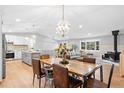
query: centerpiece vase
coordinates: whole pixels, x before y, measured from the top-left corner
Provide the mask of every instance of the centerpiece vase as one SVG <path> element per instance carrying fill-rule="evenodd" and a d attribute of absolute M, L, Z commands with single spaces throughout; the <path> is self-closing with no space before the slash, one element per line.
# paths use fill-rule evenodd
<path fill-rule="evenodd" d="M 66 59 L 66 53 L 63 53 L 62 58 L 62 59 L 61 63 L 64 64 L 68 64 L 69 63 Z"/>

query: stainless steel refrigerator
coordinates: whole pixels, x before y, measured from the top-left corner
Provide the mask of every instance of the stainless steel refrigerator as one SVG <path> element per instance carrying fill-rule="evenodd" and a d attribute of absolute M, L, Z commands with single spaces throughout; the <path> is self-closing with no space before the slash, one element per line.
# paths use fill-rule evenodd
<path fill-rule="evenodd" d="M 2 78 L 5 79 L 6 75 L 6 56 L 7 44 L 5 36 L 5 34 L 2 34 Z"/>

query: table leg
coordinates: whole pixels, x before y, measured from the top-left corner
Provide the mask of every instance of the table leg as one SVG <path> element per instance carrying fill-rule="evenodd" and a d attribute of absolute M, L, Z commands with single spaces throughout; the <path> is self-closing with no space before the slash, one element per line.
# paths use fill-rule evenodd
<path fill-rule="evenodd" d="M 83 88 L 86 88 L 87 86 L 87 76 L 83 76 L 83 81 L 84 85 L 83 83 Z"/>
<path fill-rule="evenodd" d="M 44 63 L 42 63 L 42 68 L 44 68 Z"/>
<path fill-rule="evenodd" d="M 100 77 L 102 83 L 103 81 L 103 66 L 101 66 L 100 69 Z"/>

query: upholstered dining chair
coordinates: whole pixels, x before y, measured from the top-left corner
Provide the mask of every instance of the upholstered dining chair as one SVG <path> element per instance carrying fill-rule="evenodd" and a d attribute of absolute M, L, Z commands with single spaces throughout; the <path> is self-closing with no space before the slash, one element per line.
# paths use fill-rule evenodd
<path fill-rule="evenodd" d="M 32 63 L 33 73 L 33 86 L 34 84 L 35 76 L 37 75 L 38 80 L 39 78 L 39 87 L 41 87 L 41 78 L 45 77 L 45 73 L 43 68 L 41 68 L 40 60 L 38 59 L 32 59 Z"/>
<path fill-rule="evenodd" d="M 50 55 L 48 54 L 44 54 L 40 56 L 40 59 L 49 59 L 50 57 Z"/>
<path fill-rule="evenodd" d="M 114 64 L 112 64 L 110 70 L 110 72 L 108 82 L 107 84 L 99 80 L 93 78 L 87 77 L 92 74 L 93 74 L 93 72 L 88 74 L 89 75 L 84 76 L 84 82 L 83 87 L 86 88 L 110 88 L 110 86 L 112 78 L 114 68 Z"/>
<path fill-rule="evenodd" d="M 75 88 L 83 86 L 82 85 L 82 81 L 71 76 L 69 76 L 68 71 L 68 69 L 62 65 L 58 64 L 53 64 L 53 72 L 54 86 L 57 88 Z"/>
<path fill-rule="evenodd" d="M 91 63 L 95 64 L 96 63 L 96 59 L 94 58 L 84 57 L 82 61 L 84 62 Z"/>
<path fill-rule="evenodd" d="M 40 59 L 49 59 L 50 57 L 50 55 L 48 54 L 42 54 L 40 57 Z M 44 67 L 42 68 L 52 67 L 49 65 L 45 65 L 47 64 L 43 65 L 45 64 L 40 64 Z"/>

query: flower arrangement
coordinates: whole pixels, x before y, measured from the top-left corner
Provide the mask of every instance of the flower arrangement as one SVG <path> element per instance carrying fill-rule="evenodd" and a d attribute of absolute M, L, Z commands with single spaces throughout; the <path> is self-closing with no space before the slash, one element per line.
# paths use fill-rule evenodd
<path fill-rule="evenodd" d="M 60 62 L 63 64 L 68 64 L 68 61 L 66 61 L 66 55 L 68 51 L 67 46 L 66 48 L 66 43 L 62 44 L 63 43 L 60 43 L 58 48 L 54 50 L 58 53 L 58 56 L 63 58 L 64 59 Z"/>

